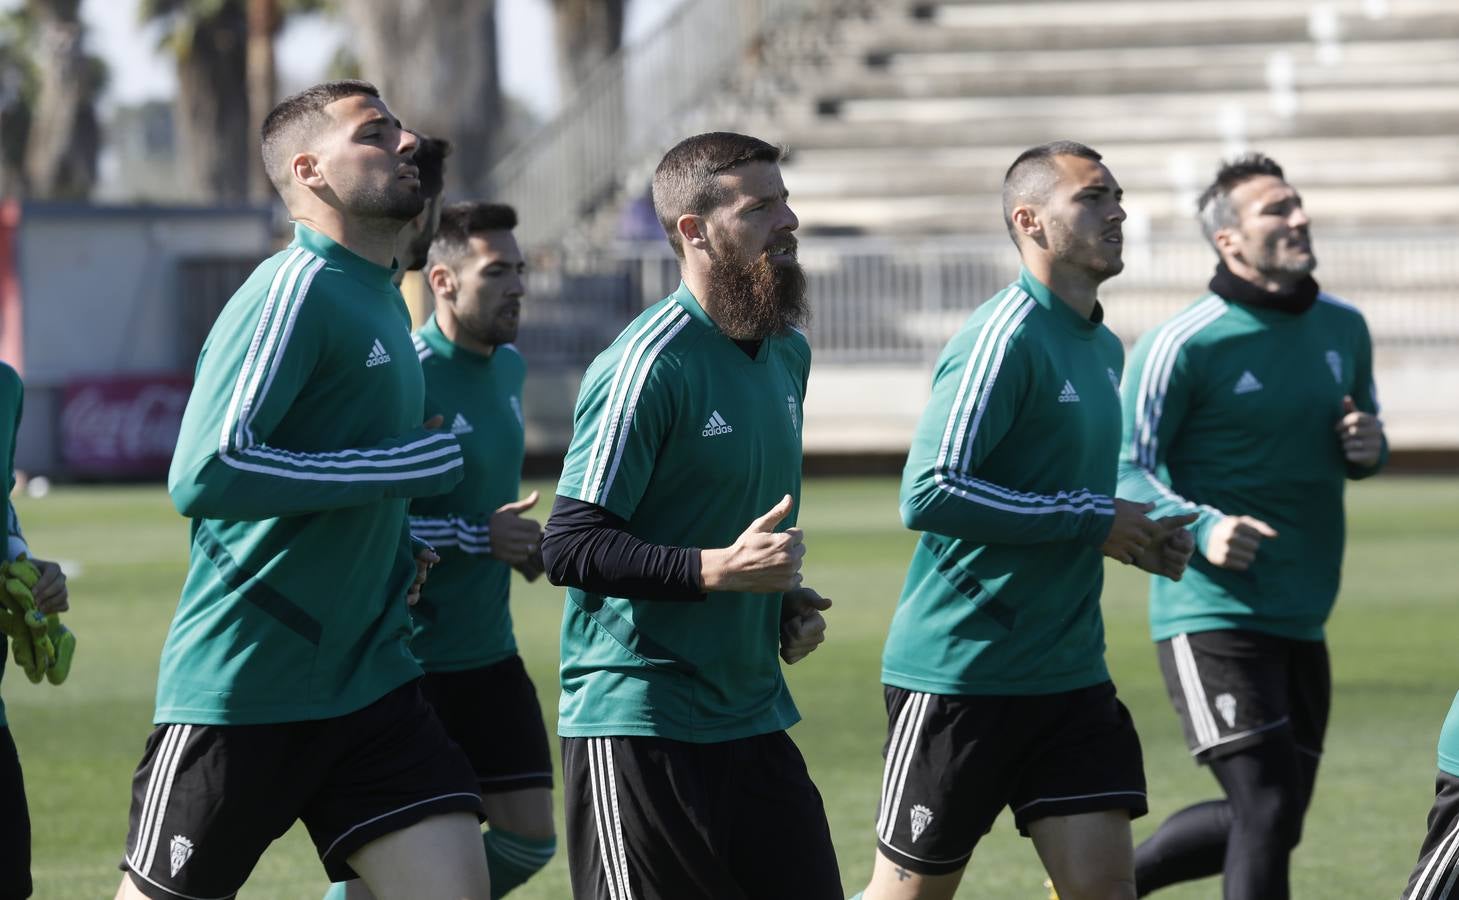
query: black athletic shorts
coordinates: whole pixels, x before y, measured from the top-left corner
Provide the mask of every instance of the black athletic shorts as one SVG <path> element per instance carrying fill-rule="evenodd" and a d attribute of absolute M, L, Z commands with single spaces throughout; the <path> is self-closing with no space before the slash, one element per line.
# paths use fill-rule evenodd
<path fill-rule="evenodd" d="M 794 743 L 784 731 L 720 743 L 696 744 L 649 737 L 566 738 L 562 740 L 568 857 L 574 899 L 587 900 L 842 900 L 844 895 L 822 800 Z"/>
<path fill-rule="evenodd" d="M 876 827 L 880 852 L 901 866 L 923 875 L 948 874 L 962 868 L 1005 806 L 1013 810 L 1015 825 L 1027 837 L 1029 824 L 1043 818 L 1125 809 L 1133 819 L 1148 812 L 1140 743 L 1130 715 L 1109 682 L 1073 691 L 1047 695 L 936 695 L 887 686 L 884 690 L 890 725 L 883 755 L 886 760 Z"/>
<path fill-rule="evenodd" d="M 152 898 L 230 898 L 240 889 L 266 847 L 299 820 L 305 823 L 331 882 L 357 878 L 346 859 L 364 845 L 436 814 L 465 811 L 481 816 L 481 802 L 467 761 L 422 697 L 418 680 L 403 685 L 361 710 L 330 719 L 274 724 L 229 726 L 164 724 L 152 731 L 134 778 L 126 856 L 120 865 L 143 893 Z"/>
<path fill-rule="evenodd" d="M 1270 738 L 1292 739 L 1299 751 L 1320 758 L 1330 710 L 1331 682 L 1326 642 L 1289 639 L 1247 630 L 1216 630 L 1179 635 L 1157 643 L 1157 653 L 1170 698 L 1181 721 L 1188 747 L 1199 763 L 1226 756 Z"/>
<path fill-rule="evenodd" d="M 21 768 L 15 743 L 8 727 L 0 725 L 0 900 L 22 900 L 31 896 L 32 888 L 30 868 L 30 825 Z M 0 636 L 0 657 L 4 652 L 3 636 Z"/>
<path fill-rule="evenodd" d="M 1440 770 L 1436 778 L 1435 800 L 1428 817 L 1428 832 L 1421 846 L 1418 860 L 1403 896 L 1403 900 L 1448 900 L 1459 897 L 1459 824 L 1459 777 Z"/>
<path fill-rule="evenodd" d="M 518 654 L 478 669 L 425 674 L 422 684 L 423 694 L 441 720 L 449 736 L 465 751 L 475 771 L 480 792 L 486 794 L 553 786 L 552 765 L 547 733 L 535 689 Z"/>

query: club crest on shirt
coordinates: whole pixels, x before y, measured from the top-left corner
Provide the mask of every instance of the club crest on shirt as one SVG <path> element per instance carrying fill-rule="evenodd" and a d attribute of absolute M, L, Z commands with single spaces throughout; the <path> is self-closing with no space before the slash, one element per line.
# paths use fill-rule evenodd
<path fill-rule="evenodd" d="M 1113 388 L 1117 394 L 1120 392 L 1120 376 L 1112 367 L 1106 370 Z"/>
<path fill-rule="evenodd" d="M 794 395 L 786 395 L 786 400 L 792 426 L 793 430 L 799 431 L 799 422 L 798 403 Z"/>
<path fill-rule="evenodd" d="M 909 812 L 913 843 L 917 841 L 934 818 L 933 814 L 929 808 L 919 804 L 913 806 Z"/>
<path fill-rule="evenodd" d="M 1334 350 L 1330 350 L 1325 353 L 1325 358 L 1335 380 L 1338 384 L 1342 384 L 1342 359 L 1340 354 Z"/>

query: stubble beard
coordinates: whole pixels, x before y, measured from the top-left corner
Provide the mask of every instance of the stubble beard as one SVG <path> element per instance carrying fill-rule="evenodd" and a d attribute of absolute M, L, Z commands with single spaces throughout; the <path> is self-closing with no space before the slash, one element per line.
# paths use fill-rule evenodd
<path fill-rule="evenodd" d="M 398 228 L 421 213 L 425 207 L 426 201 L 417 188 L 408 188 L 398 182 L 393 182 L 389 188 L 362 190 L 353 197 L 350 206 L 350 213 L 359 218 L 379 221 L 383 223 L 392 223 Z"/>
<path fill-rule="evenodd" d="M 809 320 L 809 307 L 805 296 L 806 282 L 804 271 L 798 262 L 779 264 L 771 263 L 767 254 L 763 253 L 748 265 L 740 265 L 719 256 L 712 258 L 708 275 L 710 295 L 713 299 L 716 323 L 723 333 L 734 340 L 761 340 L 781 333 L 790 328 L 803 326 Z"/>

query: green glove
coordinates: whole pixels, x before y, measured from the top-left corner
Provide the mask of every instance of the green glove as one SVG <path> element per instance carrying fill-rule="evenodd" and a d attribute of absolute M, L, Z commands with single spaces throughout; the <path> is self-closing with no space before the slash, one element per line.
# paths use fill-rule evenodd
<path fill-rule="evenodd" d="M 32 683 L 39 683 L 50 666 L 56 662 L 56 650 L 47 633 L 48 624 L 45 617 L 37 610 L 30 588 L 39 580 L 39 571 L 28 561 L 22 557 L 0 566 L 0 573 L 4 579 L 0 598 L 12 615 L 17 614 L 25 627 L 19 633 L 11 635 L 15 659 Z"/>
<path fill-rule="evenodd" d="M 45 676 L 51 684 L 58 685 L 65 681 L 69 673 L 74 656 L 77 642 L 74 633 L 62 625 L 57 614 L 50 614 L 46 616 L 48 638 L 52 646 L 54 656 Z"/>

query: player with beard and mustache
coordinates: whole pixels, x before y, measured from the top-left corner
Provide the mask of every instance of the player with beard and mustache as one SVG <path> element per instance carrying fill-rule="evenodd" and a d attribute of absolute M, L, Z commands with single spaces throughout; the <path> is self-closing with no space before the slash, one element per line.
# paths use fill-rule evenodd
<path fill-rule="evenodd" d="M 1113 900 L 1134 897 L 1130 819 L 1147 811 L 1139 739 L 1106 669 L 1100 600 L 1105 556 L 1179 579 L 1191 552 L 1186 515 L 1152 522 L 1148 506 L 1115 499 L 1120 422 L 1118 384 L 1123 353 L 1120 341 L 1104 326 L 1098 286 L 1122 270 L 1122 189 L 1096 151 L 1066 140 L 1031 148 L 1014 160 L 1003 180 L 1004 221 L 1024 264 L 1017 280 L 974 311 L 936 363 L 931 396 L 915 434 L 902 478 L 901 511 L 905 526 L 921 532 L 886 641 L 882 671 L 888 726 L 873 876 L 862 896 L 870 900 L 953 897 L 977 843 L 1007 806 L 1020 833 L 1030 837 L 1059 895 L 1069 900 Z"/>
<path fill-rule="evenodd" d="M 396 255 L 397 267 L 393 280 L 398 287 L 408 271 L 420 271 L 426 264 L 429 248 L 439 226 L 442 211 L 445 161 L 454 149 L 449 141 L 416 133 L 417 147 L 412 159 L 418 173 L 420 194 L 425 207 L 405 224 L 396 239 Z"/>
<path fill-rule="evenodd" d="M 191 520 L 190 567 L 162 653 L 153 730 L 136 771 L 120 898 L 231 897 L 240 889 L 264 849 L 298 820 L 305 822 L 331 881 L 361 878 L 376 897 L 488 897 L 491 891 L 477 823 L 482 809 L 473 770 L 419 693 L 422 670 L 408 652 L 408 606 L 436 555 L 412 541 L 406 517 L 409 499 L 448 492 L 464 473 L 461 444 L 424 417 L 424 384 L 400 295 L 391 281 L 396 236 L 424 208 L 412 155 L 418 145 L 365 82 L 322 83 L 284 100 L 266 117 L 261 134 L 265 168 L 296 223 L 294 243 L 260 265 L 223 309 L 201 352 L 167 485 L 177 509 Z"/>
<path fill-rule="evenodd" d="M 840 878 L 822 801 L 787 730 L 799 719 L 779 662 L 796 663 L 824 639 L 826 599 L 802 584 L 803 534 L 794 526 L 801 479 L 801 429 L 811 350 L 797 326 L 805 320 L 804 278 L 796 258 L 795 217 L 780 173 L 780 149 L 744 134 L 710 133 L 687 138 L 667 152 L 653 176 L 654 207 L 680 262 L 683 281 L 672 295 L 644 311 L 587 369 L 577 403 L 573 434 L 542 549 L 550 580 L 569 587 L 562 629 L 558 734 L 562 737 L 568 859 L 575 898 L 739 898 L 841 900 Z"/>
<path fill-rule="evenodd" d="M 1121 488 L 1130 496 L 1154 502 L 1163 513 L 1192 513 L 1198 554 L 1181 584 L 1156 581 L 1150 590 L 1150 625 L 1166 685 L 1193 757 L 1213 773 L 1226 797 L 1177 810 L 1136 852 L 1137 882 L 1142 896 L 1167 885 L 1221 874 L 1226 900 L 1283 900 L 1290 895 L 1289 865 L 1313 791 L 1328 719 L 1331 683 L 1324 627 L 1338 594 L 1343 551 L 1345 483 L 1377 474 L 1388 455 L 1373 384 L 1371 339 L 1361 312 L 1320 290 L 1312 275 L 1317 263 L 1302 199 L 1275 161 L 1255 152 L 1223 164 L 1199 201 L 1199 223 L 1219 258 L 1207 294 L 1139 340 L 1132 352 L 1125 382 Z"/>

